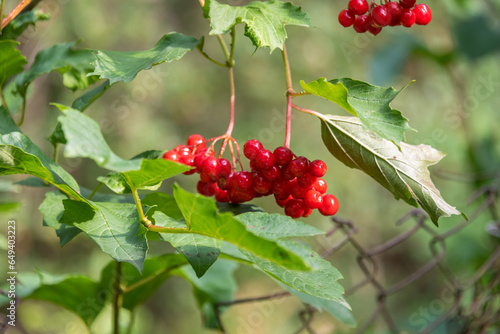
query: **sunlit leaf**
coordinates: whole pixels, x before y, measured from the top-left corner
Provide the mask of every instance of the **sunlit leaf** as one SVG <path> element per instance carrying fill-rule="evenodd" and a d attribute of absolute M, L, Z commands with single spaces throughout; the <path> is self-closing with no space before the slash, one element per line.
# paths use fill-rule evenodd
<path fill-rule="evenodd" d="M 23 71 L 24 67 L 27 63 L 26 59 L 20 52 L 16 47 L 21 43 L 11 40 L 0 40 L 0 88 L 2 88 L 8 79 L 17 74 Z"/>
<path fill-rule="evenodd" d="M 204 10 L 205 16 L 210 19 L 210 24 L 212 28 L 210 32 L 211 35 L 228 33 L 232 27 L 240 23 L 245 23 L 245 34 L 257 48 L 269 47 L 271 52 L 277 48 L 282 49 L 287 35 L 285 28 L 286 25 L 291 25 L 311 27 L 309 16 L 301 10 L 301 8 L 289 3 L 274 0 L 266 1 L 255 1 L 243 6 L 233 6 L 220 3 L 214 0 L 205 0 Z"/>
<path fill-rule="evenodd" d="M 457 210 L 446 202 L 441 196 L 439 191 L 432 182 L 428 167 L 439 162 L 445 155 L 429 146 L 421 144 L 417 146 L 401 143 L 399 148 L 392 142 L 375 135 L 372 131 L 364 129 L 359 119 L 352 117 L 344 117 L 327 115 L 321 117 L 322 135 L 325 145 L 335 157 L 349 167 L 359 169 L 366 173 L 386 188 L 398 199 L 402 199 L 409 204 L 418 207 L 419 203 L 430 216 L 433 222 L 437 224 L 440 217 L 461 214 Z"/>
<path fill-rule="evenodd" d="M 389 105 L 393 100 L 401 91 L 390 88 L 376 86 L 360 81 L 346 78 L 327 81 L 324 77 L 307 84 L 301 80 L 301 85 L 306 92 L 322 97 L 337 104 L 344 109 L 360 119 L 362 125 L 367 129 L 371 130 L 381 137 L 394 142 L 398 144 L 405 139 L 405 132 L 411 129 L 406 118 L 403 117 L 400 111 L 393 109 Z"/>
<path fill-rule="evenodd" d="M 195 48 L 199 41 L 198 39 L 174 32 L 165 35 L 152 49 L 141 51 L 127 51 L 129 52 L 95 50 L 94 53 L 96 60 L 92 63 L 95 67 L 94 71 L 89 75 L 96 75 L 103 79 L 109 79 L 110 84 L 122 81 L 127 82 L 133 80 L 140 71 L 150 69 L 155 65 L 162 63 L 180 59 L 186 53 Z"/>

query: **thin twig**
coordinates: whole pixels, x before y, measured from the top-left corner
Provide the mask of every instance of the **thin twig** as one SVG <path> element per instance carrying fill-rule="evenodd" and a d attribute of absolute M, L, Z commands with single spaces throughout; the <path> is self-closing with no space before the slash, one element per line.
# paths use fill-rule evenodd
<path fill-rule="evenodd" d="M 32 0 L 22 0 L 3 20 L 2 18 L 1 27 L 1 31 L 8 24 L 23 11 L 24 8 L 30 4 Z"/>
<path fill-rule="evenodd" d="M 114 287 L 113 294 L 113 334 L 119 334 L 120 331 L 119 326 L 119 317 L 120 309 L 122 305 L 123 297 L 123 293 L 121 287 L 122 270 L 121 266 L 121 262 L 115 261 L 115 273 L 114 282 L 113 289 Z"/>

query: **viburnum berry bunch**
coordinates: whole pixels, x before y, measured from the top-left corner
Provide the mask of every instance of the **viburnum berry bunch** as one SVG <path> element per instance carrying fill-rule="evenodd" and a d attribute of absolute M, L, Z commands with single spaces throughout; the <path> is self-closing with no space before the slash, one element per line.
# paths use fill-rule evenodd
<path fill-rule="evenodd" d="M 426 25 L 432 20 L 432 13 L 429 7 L 425 4 L 416 4 L 416 0 L 409 0 L 389 1 L 383 0 L 380 5 L 376 4 L 373 0 L 369 6 L 367 0 L 350 0 L 348 4 L 348 8 L 343 10 L 339 14 L 338 19 L 340 24 L 345 27 L 353 26 L 354 30 L 359 33 L 364 33 L 368 31 L 374 35 L 378 35 L 381 31 L 383 27 L 390 26 L 397 26 L 401 25 L 409 28 L 415 24 L 422 25 Z"/>
<path fill-rule="evenodd" d="M 164 154 L 162 158 L 173 161 L 183 163 L 194 168 L 184 174 L 193 174 L 197 172 L 200 176 L 197 186 L 197 191 L 201 194 L 209 197 L 213 196 L 219 202 L 243 203 L 258 197 L 273 195 L 278 205 L 284 209 L 285 214 L 293 218 L 308 217 L 314 209 L 318 209 L 320 213 L 326 216 L 334 215 L 338 211 L 339 205 L 336 197 L 330 194 L 326 194 L 327 184 L 322 178 L 327 170 L 326 164 L 321 160 L 311 161 L 305 157 L 295 155 L 289 148 L 281 146 L 272 151 L 264 148 L 258 140 L 252 139 L 246 142 L 243 148 L 243 155 L 250 160 L 250 171 L 244 170 L 239 158 L 239 147 L 237 159 L 233 157 L 233 163 L 222 157 L 217 158 L 213 149 L 213 144 L 207 148 L 205 139 L 201 135 L 193 134 L 188 139 L 186 145 L 180 145 Z M 240 171 L 236 171 L 236 162 L 239 162 Z"/>

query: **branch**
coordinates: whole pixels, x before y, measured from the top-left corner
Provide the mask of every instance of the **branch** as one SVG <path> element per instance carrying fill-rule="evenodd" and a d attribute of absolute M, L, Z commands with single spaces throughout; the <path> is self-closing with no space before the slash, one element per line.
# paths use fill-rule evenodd
<path fill-rule="evenodd" d="M 1 22 L 1 31 L 8 24 L 24 10 L 32 1 L 33 0 L 22 0 Z"/>

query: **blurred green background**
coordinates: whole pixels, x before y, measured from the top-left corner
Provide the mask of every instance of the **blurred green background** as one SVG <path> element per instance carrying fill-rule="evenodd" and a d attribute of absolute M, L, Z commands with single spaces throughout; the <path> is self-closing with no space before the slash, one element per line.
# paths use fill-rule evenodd
<path fill-rule="evenodd" d="M 300 90 L 299 80 L 308 82 L 324 76 L 329 79 L 347 77 L 400 89 L 415 79 L 396 99 L 392 106 L 400 110 L 417 132 L 408 133 L 408 143 L 427 144 L 448 154 L 438 166 L 431 168 L 433 179 L 446 201 L 468 214 L 477 208 L 479 202 L 468 203 L 468 198 L 481 186 L 498 183 L 500 168 L 500 58 L 500 0 L 459 0 L 425 1 L 433 10 L 433 21 L 426 27 L 384 29 L 378 36 L 356 34 L 352 28 L 344 29 L 337 22 L 338 12 L 347 6 L 347 0 L 295 0 L 309 15 L 316 28 L 288 27 L 287 43 L 295 89 Z M 141 72 L 133 82 L 116 84 L 85 112 L 99 122 L 112 149 L 125 159 L 150 149 L 167 150 L 185 142 L 189 134 L 199 133 L 208 138 L 225 133 L 229 112 L 229 89 L 227 71 L 207 61 L 196 51 L 192 51 L 181 60 Z M 20 50 L 31 62 L 38 51 L 58 43 L 80 40 L 79 48 L 127 51 L 149 49 L 166 33 L 176 31 L 198 38 L 205 35 L 207 53 L 220 60 L 223 56 L 215 38 L 208 37 L 209 27 L 197 0 L 153 0 L 105 1 L 45 0 L 38 6 L 51 14 L 51 19 L 26 32 L 21 38 Z M 365 248 L 371 248 L 404 231 L 407 225 L 396 226 L 396 220 L 411 209 L 361 172 L 347 168 L 332 157 L 322 143 L 318 119 L 294 111 L 291 147 L 296 154 L 326 161 L 329 169 L 325 179 L 342 206 L 337 216 L 353 221 L 358 229 L 357 238 Z M 280 146 L 284 142 L 285 80 L 280 51 L 255 50 L 239 25 L 237 29 L 235 78 L 236 82 L 236 123 L 233 135 L 242 144 L 250 138 L 259 139 L 268 149 Z M 18 209 L 2 213 L 2 222 L 15 218 L 18 230 L 18 271 L 31 271 L 35 268 L 55 274 L 73 272 L 98 278 L 100 271 L 111 259 L 82 234 L 62 249 L 53 230 L 42 226 L 42 215 L 37 211 L 47 189 L 12 186 L 22 176 L 0 179 L 1 201 L 20 201 Z M 205 330 L 189 284 L 173 277 L 139 310 L 135 318 L 135 333 L 213 333 Z M 287 298 L 266 304 L 247 304 L 231 308 L 222 316 L 229 333 L 293 333 L 302 325 L 297 315 L 304 307 L 296 298 Z M 55 126 L 59 111 L 48 103 L 56 102 L 68 105 L 83 93 L 64 89 L 59 73 L 51 73 L 36 80 L 28 105 L 23 131 L 50 156 L 53 148 L 46 139 Z M 485 260 L 498 240 L 486 234 L 486 226 L 493 218 L 487 213 L 473 221 L 468 228 L 448 240 L 447 262 L 459 278 L 468 278 Z M 19 319 L 28 333 L 88 333 L 78 316 L 44 302 L 26 300 L 19 309 Z M 409 287 L 393 298 L 391 313 L 398 325 L 409 333 L 417 332 L 410 319 L 412 314 L 436 299 L 440 300 L 444 288 L 443 277 L 433 270 L 423 281 Z M 427 234 L 418 234 L 384 257 L 381 281 L 393 283 L 430 259 Z M 239 286 L 236 298 L 259 296 L 279 290 L 279 286 L 256 270 L 241 268 L 235 273 Z M 83 187 L 93 189 L 98 183 L 96 178 L 104 173 L 92 160 L 61 158 L 61 163 Z M 357 253 L 349 246 L 328 258 L 344 275 L 343 285 L 348 288 L 363 278 L 355 257 Z M 347 299 L 359 324 L 363 323 L 375 309 L 374 290 L 366 287 Z M 322 312 L 317 315 L 313 324 L 316 333 L 349 333 L 354 331 Z M 300 106 L 326 113 L 347 115 L 342 109 L 318 98 L 300 97 L 293 101 Z M 109 333 L 110 312 L 104 312 L 93 326 L 93 333 Z M 326 231 L 332 227 L 330 219 L 314 213 L 305 221 Z M 269 212 L 282 212 L 270 199 L 258 199 L 253 202 Z M 438 232 L 444 232 L 463 220 L 459 217 L 441 219 Z M 319 253 L 337 240 L 321 238 L 309 240 Z M 173 179 L 185 188 L 195 191 L 196 176 Z M 150 255 L 173 251 L 162 245 L 153 245 Z M 248 324 L 250 314 L 263 314 L 263 320 Z M 371 328 L 370 333 L 387 333 L 382 323 Z M 6 11 L 12 9 L 17 1 L 5 0 Z M 169 194 L 171 183 L 165 182 L 161 189 Z M 224 1 L 241 6 L 249 1 Z M 442 314 L 430 314 L 434 319 Z M 9 333 L 24 333 L 10 329 Z"/>

